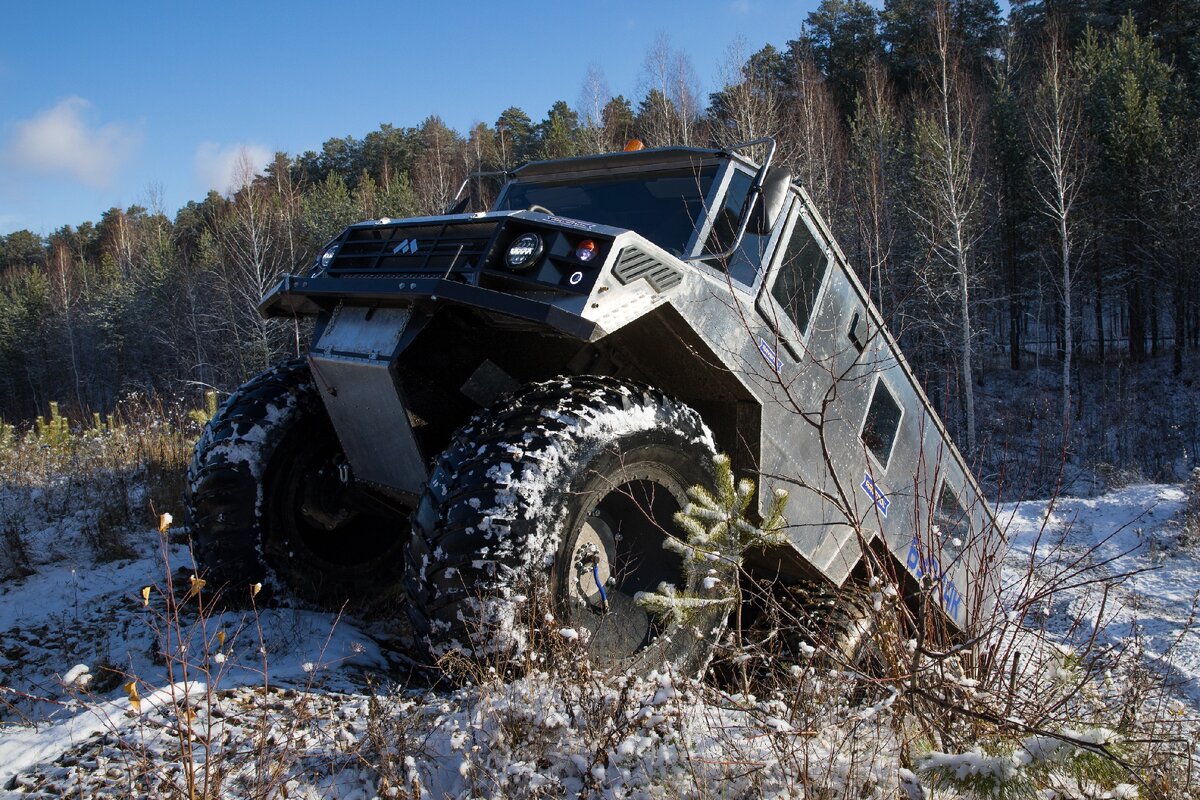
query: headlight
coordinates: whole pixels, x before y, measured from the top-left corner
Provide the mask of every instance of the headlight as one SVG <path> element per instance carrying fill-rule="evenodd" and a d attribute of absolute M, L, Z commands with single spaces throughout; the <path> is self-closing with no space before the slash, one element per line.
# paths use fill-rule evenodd
<path fill-rule="evenodd" d="M 340 245 L 334 244 L 325 250 L 320 257 L 320 265 L 323 269 L 327 269 L 332 262 Z"/>
<path fill-rule="evenodd" d="M 535 264 L 542 254 L 544 246 L 541 237 L 534 233 L 524 233 L 516 238 L 510 245 L 507 251 L 505 259 L 508 267 L 513 270 L 520 270 L 525 269 Z"/>

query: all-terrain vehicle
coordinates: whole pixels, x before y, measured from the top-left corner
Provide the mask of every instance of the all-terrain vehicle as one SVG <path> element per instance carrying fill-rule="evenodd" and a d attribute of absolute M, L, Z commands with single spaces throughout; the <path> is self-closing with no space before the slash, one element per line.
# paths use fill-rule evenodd
<path fill-rule="evenodd" d="M 530 630 L 550 618 L 608 660 L 700 666 L 727 610 L 671 626 L 647 613 L 636 595 L 687 580 L 679 555 L 663 543 L 681 534 L 671 519 L 687 502 L 687 488 L 712 483 L 714 454 L 727 453 L 735 473 L 757 480 L 759 513 L 777 488 L 787 489 L 787 545 L 753 560 L 776 581 L 836 588 L 853 579 L 871 550 L 934 594 L 948 622 L 961 628 L 988 591 L 983 582 L 993 519 L 968 469 L 811 200 L 786 169 L 772 166 L 773 140 L 720 149 L 670 147 L 530 163 L 509 175 L 490 211 L 352 224 L 324 249 L 306 274 L 287 275 L 260 304 L 265 316 L 315 318 L 308 356 L 277 366 L 238 388 L 210 422 L 196 448 L 187 496 L 197 557 L 216 584 L 282 583 L 309 600 L 339 604 L 351 596 L 401 596 L 417 632 L 436 654 L 455 647 L 477 653 L 520 651 Z M 767 153 L 760 167 L 740 153 L 752 145 Z"/>

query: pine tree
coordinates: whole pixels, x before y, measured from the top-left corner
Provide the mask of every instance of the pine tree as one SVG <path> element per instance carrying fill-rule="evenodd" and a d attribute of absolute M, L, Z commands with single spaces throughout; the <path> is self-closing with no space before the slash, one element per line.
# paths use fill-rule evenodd
<path fill-rule="evenodd" d="M 571 157 L 578 154 L 579 148 L 577 140 L 578 116 L 565 101 L 560 101 L 554 103 L 543 122 L 538 127 L 537 136 L 538 140 L 537 157 L 542 160 Z"/>
<path fill-rule="evenodd" d="M 504 170 L 512 170 L 527 160 L 534 141 L 534 126 L 529 116 L 520 107 L 512 106 L 500 114 L 494 126 L 496 139 L 495 148 L 498 158 L 498 168 Z"/>
<path fill-rule="evenodd" d="M 1175 89 L 1171 67 L 1163 61 L 1150 37 L 1140 35 L 1132 16 L 1128 16 L 1112 36 L 1103 37 L 1090 29 L 1078 50 L 1074 68 L 1080 79 L 1086 127 L 1097 139 L 1097 162 L 1094 174 L 1094 201 L 1111 223 L 1100 227 L 1103 235 L 1100 250 L 1109 267 L 1110 275 L 1124 285 L 1127 306 L 1130 356 L 1135 362 L 1146 358 L 1147 318 L 1156 288 L 1147 267 L 1152 241 L 1153 196 L 1159 182 L 1158 169 L 1166 156 L 1170 109 Z"/>
<path fill-rule="evenodd" d="M 605 106 L 602 113 L 603 126 L 608 149 L 615 151 L 620 151 L 633 136 L 635 122 L 631 102 L 622 95 L 618 95 L 608 102 Z"/>
<path fill-rule="evenodd" d="M 806 33 L 802 38 L 815 63 L 829 81 L 838 101 L 843 117 L 848 117 L 854 110 L 854 98 L 861 93 L 866 72 L 883 53 L 879 32 L 879 14 L 866 0 L 822 0 L 818 8 L 806 17 Z M 789 49 L 794 52 L 801 49 L 791 42 Z"/>
<path fill-rule="evenodd" d="M 684 623 L 690 611 L 718 604 L 736 606 L 741 600 L 740 577 L 744 554 L 748 549 L 778 547 L 787 543 L 783 513 L 789 493 L 780 488 L 774 492 L 770 508 L 762 524 L 757 526 L 750 521 L 748 514 L 755 495 L 755 482 L 749 479 L 735 480 L 729 456 L 717 455 L 713 460 L 716 482 L 716 494 L 701 486 L 693 486 L 687 492 L 692 501 L 673 517 L 685 534 L 685 539 L 669 538 L 664 546 L 684 557 L 685 583 L 690 590 L 663 583 L 656 592 L 640 593 L 638 602 L 653 613 L 675 623 Z"/>

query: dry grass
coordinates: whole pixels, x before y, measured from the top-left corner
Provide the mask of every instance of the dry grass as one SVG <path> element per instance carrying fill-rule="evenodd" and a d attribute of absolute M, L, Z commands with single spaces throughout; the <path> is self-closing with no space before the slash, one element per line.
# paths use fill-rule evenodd
<path fill-rule="evenodd" d="M 66 519 L 81 515 L 86 517 L 85 533 L 98 559 L 103 561 L 132 556 L 125 534 L 165 510 L 178 507 L 192 448 L 201 429 L 196 414 L 179 403 L 168 405 L 136 396 L 128 398 L 106 419 L 97 414 L 88 420 L 69 420 L 52 402 L 49 414 L 23 430 L 0 422 L 0 485 L 8 489 L 0 500 L 0 532 L 7 547 L 10 574 L 27 573 L 32 564 L 23 545 L 31 517 L 42 520 Z"/>

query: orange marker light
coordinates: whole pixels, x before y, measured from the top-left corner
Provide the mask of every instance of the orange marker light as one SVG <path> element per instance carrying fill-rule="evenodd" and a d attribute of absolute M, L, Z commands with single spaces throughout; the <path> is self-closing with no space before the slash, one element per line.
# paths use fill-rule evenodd
<path fill-rule="evenodd" d="M 628 141 L 624 148 L 624 152 L 632 152 L 644 149 L 645 147 L 644 143 L 640 140 L 635 138 Z"/>
<path fill-rule="evenodd" d="M 584 262 L 589 262 L 594 258 L 597 252 L 597 247 L 594 241 L 590 240 L 585 240 L 578 245 L 574 254 L 577 259 Z"/>

